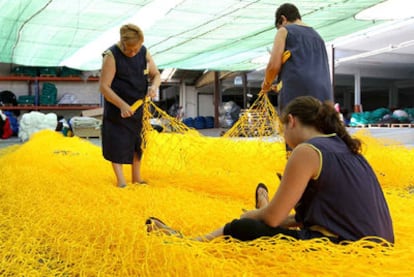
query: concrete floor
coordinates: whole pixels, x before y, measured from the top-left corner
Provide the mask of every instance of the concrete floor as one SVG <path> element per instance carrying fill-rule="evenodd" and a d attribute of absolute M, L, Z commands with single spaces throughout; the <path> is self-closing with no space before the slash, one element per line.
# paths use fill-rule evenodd
<path fill-rule="evenodd" d="M 396 141 L 405 145 L 409 147 L 414 147 L 414 128 L 377 128 L 363 128 L 368 130 L 371 135 L 378 138 L 383 138 Z M 221 133 L 227 131 L 227 129 L 219 128 L 212 129 L 203 129 L 198 131 L 206 136 L 219 137 Z M 1 148 L 16 144 L 22 144 L 21 140 L 17 137 L 13 137 L 8 139 L 0 139 L 0 148 Z M 100 139 L 93 138 L 88 139 L 93 143 L 100 146 Z M 362 129 L 360 128 L 350 128 L 348 129 L 351 134 Z"/>
<path fill-rule="evenodd" d="M 414 128 L 379 128 L 373 127 L 371 128 L 366 128 L 373 137 L 386 139 L 389 140 L 394 140 L 405 145 L 409 147 L 414 147 Z M 348 128 L 348 129 L 351 134 L 361 129 L 362 128 Z"/>

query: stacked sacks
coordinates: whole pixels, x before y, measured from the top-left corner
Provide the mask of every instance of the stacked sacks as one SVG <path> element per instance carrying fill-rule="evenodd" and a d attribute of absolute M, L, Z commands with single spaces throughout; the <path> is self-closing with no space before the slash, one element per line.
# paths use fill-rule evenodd
<path fill-rule="evenodd" d="M 9 135 L 7 137 L 3 136 L 2 137 L 3 139 L 12 136 L 17 136 L 19 127 L 18 119 L 12 111 L 4 111 L 4 114 L 6 118 L 5 121 L 5 128 L 10 128 L 11 131 L 8 131 Z M 0 111 L 0 116 L 1 114 L 1 109 Z M 10 127 L 7 127 L 7 123 L 8 125 Z"/>
<path fill-rule="evenodd" d="M 23 141 L 28 140 L 31 136 L 33 134 L 41 130 L 47 129 L 51 130 L 55 130 L 58 122 L 57 118 L 57 114 L 53 113 L 44 114 L 36 111 L 32 111 L 32 112 L 24 114 L 23 115 L 20 121 L 19 128 L 18 137 Z"/>
<path fill-rule="evenodd" d="M 7 115 L 2 112 L 2 110 L 0 110 L 0 138 L 3 139 L 9 138 L 12 134 L 12 131 L 9 119 L 8 119 Z"/>
<path fill-rule="evenodd" d="M 75 116 L 70 119 L 69 124 L 70 125 L 74 135 L 76 136 L 83 137 L 100 137 L 101 131 L 101 126 L 102 122 L 98 119 L 93 117 L 82 116 L 82 117 Z"/>
<path fill-rule="evenodd" d="M 57 68 L 53 67 L 38 67 L 38 70 L 39 76 L 49 76 L 49 77 L 51 76 L 56 77 L 57 75 Z"/>
<path fill-rule="evenodd" d="M 408 114 L 408 118 L 410 122 L 414 124 L 414 108 L 406 108 L 405 110 Z"/>
<path fill-rule="evenodd" d="M 233 125 L 239 118 L 240 113 L 241 109 L 234 101 L 231 101 L 223 103 L 219 106 L 219 121 L 220 127 L 224 127 L 225 128 L 230 127 L 234 126 Z"/>
<path fill-rule="evenodd" d="M 55 105 L 57 102 L 57 89 L 55 85 L 51 83 L 44 83 L 43 86 L 39 101 L 40 105 Z"/>
<path fill-rule="evenodd" d="M 379 108 L 373 111 L 369 111 L 358 113 L 353 113 L 350 122 L 349 126 L 356 126 L 360 125 L 373 124 L 381 122 L 385 115 L 390 114 L 390 110 L 386 108 Z"/>
<path fill-rule="evenodd" d="M 77 99 L 76 95 L 69 93 L 65 93 L 60 99 L 58 102 L 59 106 L 61 104 L 78 104 L 79 102 L 78 97 Z"/>
<path fill-rule="evenodd" d="M 36 77 L 38 74 L 38 69 L 35 67 L 21 66 L 17 66 L 11 70 L 11 75 L 16 76 L 25 76 Z"/>
<path fill-rule="evenodd" d="M 60 74 L 61 77 L 70 77 L 79 76 L 83 73 L 79 70 L 66 67 L 62 67 Z"/>
<path fill-rule="evenodd" d="M 409 118 L 409 114 L 405 110 L 401 109 L 397 109 L 393 111 L 392 116 L 394 118 L 399 122 L 402 123 L 406 123 L 410 122 Z"/>

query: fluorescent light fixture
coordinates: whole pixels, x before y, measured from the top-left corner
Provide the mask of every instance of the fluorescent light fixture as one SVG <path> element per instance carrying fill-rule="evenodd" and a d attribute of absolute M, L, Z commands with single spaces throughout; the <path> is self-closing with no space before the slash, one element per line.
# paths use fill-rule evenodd
<path fill-rule="evenodd" d="M 366 52 L 346 57 L 335 60 L 335 65 L 339 65 L 339 64 L 351 61 L 381 54 L 385 53 L 389 53 L 398 49 L 403 49 L 401 48 L 409 47 L 414 45 L 414 40 L 410 40 L 401 43 L 397 45 L 390 45 L 386 47 L 381 48 Z"/>
<path fill-rule="evenodd" d="M 163 70 L 160 77 L 162 82 L 168 81 L 171 80 L 171 79 L 176 71 L 176 68 L 167 68 Z"/>
<path fill-rule="evenodd" d="M 365 10 L 357 14 L 355 18 L 359 20 L 390 20 L 405 19 L 409 18 L 414 17 L 414 1 L 410 0 L 388 0 Z"/>
<path fill-rule="evenodd" d="M 113 28 L 104 33 L 98 38 L 89 44 L 78 50 L 75 54 L 61 62 L 59 66 L 67 66 L 73 68 L 81 68 L 83 64 L 86 64 L 90 61 L 95 60 L 99 62 L 96 69 L 100 68 L 101 56 L 102 52 L 106 50 L 111 45 L 119 40 L 119 28 L 124 24 L 133 23 L 139 26 L 143 30 L 145 38 L 145 31 L 156 22 L 161 19 L 172 9 L 184 1 L 185 0 L 171 0 L 167 1 L 161 0 L 155 0 L 150 2 L 139 10 L 135 15 L 122 22 L 120 25 Z"/>
<path fill-rule="evenodd" d="M 395 30 L 400 30 L 404 29 L 409 28 L 414 25 L 414 18 L 410 19 L 392 21 L 392 24 L 388 23 L 384 23 L 358 32 L 353 33 L 347 36 L 340 37 L 330 42 L 334 46 L 332 47 L 337 47 L 344 46 L 348 44 L 355 43 L 362 40 L 373 37 L 380 36 L 383 34 L 391 33 Z"/>

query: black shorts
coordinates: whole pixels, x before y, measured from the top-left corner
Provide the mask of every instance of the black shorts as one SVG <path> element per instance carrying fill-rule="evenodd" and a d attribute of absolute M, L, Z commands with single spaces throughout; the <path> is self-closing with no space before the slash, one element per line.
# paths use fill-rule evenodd
<path fill-rule="evenodd" d="M 236 219 L 231 222 L 226 224 L 223 232 L 225 236 L 230 236 L 239 240 L 244 241 L 250 241 L 262 237 L 272 237 L 280 234 L 294 238 L 300 240 L 307 240 L 315 238 L 320 238 L 324 237 L 328 238 L 331 242 L 338 243 L 339 241 L 337 238 L 324 236 L 323 234 L 319 232 L 306 229 L 300 229 L 296 230 L 279 227 L 272 227 L 267 225 L 262 221 L 246 218 L 241 219 Z"/>

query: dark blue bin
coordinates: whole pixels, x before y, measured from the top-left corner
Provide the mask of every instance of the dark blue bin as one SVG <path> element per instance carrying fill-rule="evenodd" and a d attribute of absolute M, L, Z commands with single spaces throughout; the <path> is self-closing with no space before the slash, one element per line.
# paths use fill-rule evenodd
<path fill-rule="evenodd" d="M 194 128 L 194 119 L 190 117 L 191 118 L 186 118 L 181 121 L 187 126 L 191 128 Z"/>
<path fill-rule="evenodd" d="M 194 127 L 197 129 L 205 129 L 206 127 L 206 121 L 205 117 L 201 116 L 199 116 L 194 119 Z"/>

